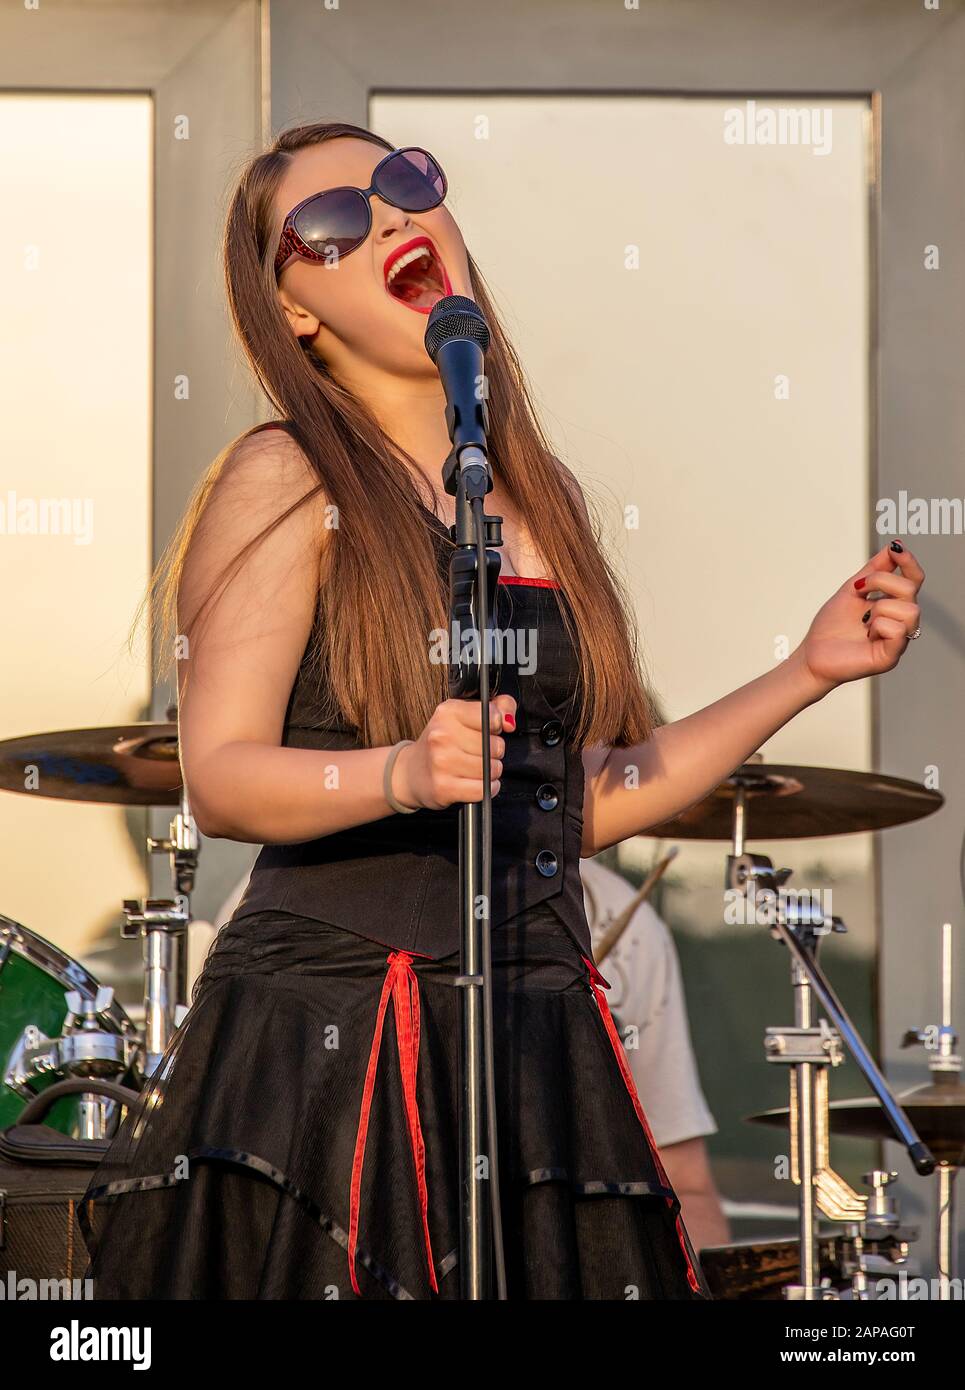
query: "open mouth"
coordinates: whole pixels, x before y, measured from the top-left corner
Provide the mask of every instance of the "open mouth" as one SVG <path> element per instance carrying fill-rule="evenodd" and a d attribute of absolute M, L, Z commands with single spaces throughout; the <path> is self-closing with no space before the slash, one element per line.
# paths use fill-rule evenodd
<path fill-rule="evenodd" d="M 385 285 L 387 292 L 405 306 L 427 315 L 440 299 L 451 294 L 451 286 L 446 270 L 429 238 L 422 236 L 405 243 L 390 254 L 384 265 Z"/>

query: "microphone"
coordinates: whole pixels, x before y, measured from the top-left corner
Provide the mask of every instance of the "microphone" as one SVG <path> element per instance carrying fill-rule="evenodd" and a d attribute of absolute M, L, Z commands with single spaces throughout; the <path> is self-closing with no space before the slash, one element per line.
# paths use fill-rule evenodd
<path fill-rule="evenodd" d="M 488 427 L 488 413 L 486 403 L 484 358 L 490 344 L 490 331 L 479 308 L 473 300 L 464 296 L 450 295 L 439 300 L 430 312 L 425 337 L 426 352 L 438 368 L 446 397 L 446 420 L 454 454 L 458 457 L 467 447 L 474 446 L 485 452 Z"/>

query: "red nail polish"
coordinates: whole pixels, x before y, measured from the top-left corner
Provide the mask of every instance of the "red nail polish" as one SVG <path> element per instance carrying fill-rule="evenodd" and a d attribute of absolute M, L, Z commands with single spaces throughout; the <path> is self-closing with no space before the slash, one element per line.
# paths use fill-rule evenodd
<path fill-rule="evenodd" d="M 516 726 L 516 721 L 515 716 L 507 712 L 504 716 L 504 721 L 510 730 L 515 730 Z"/>
<path fill-rule="evenodd" d="M 864 588 L 867 582 L 865 578 L 860 578 L 854 582 L 854 587 L 856 590 L 860 590 Z"/>

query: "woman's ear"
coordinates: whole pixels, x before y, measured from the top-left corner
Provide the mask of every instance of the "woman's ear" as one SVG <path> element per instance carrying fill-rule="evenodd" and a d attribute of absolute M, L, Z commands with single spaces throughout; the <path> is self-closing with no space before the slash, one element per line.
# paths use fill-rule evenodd
<path fill-rule="evenodd" d="M 279 290 L 278 295 L 279 301 L 294 334 L 298 338 L 306 338 L 313 340 L 317 335 L 321 326 L 319 318 L 301 305 L 285 291 Z"/>

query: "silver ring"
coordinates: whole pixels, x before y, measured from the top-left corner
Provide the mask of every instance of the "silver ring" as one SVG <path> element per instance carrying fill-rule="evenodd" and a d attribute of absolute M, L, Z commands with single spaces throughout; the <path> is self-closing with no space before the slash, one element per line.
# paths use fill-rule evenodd
<path fill-rule="evenodd" d="M 922 630 L 919 625 L 914 632 L 908 634 L 908 641 L 917 640 L 921 635 Z"/>

